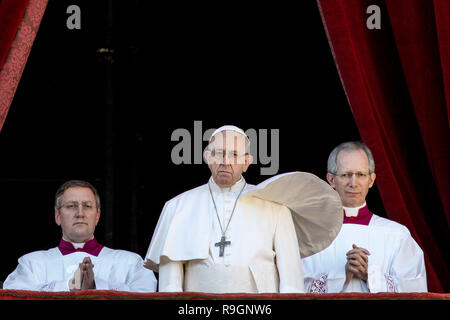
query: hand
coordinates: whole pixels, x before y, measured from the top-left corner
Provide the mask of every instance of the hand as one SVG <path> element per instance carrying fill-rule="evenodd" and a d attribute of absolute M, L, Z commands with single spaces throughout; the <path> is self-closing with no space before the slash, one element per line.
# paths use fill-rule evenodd
<path fill-rule="evenodd" d="M 95 285 L 93 268 L 94 266 L 91 261 L 92 260 L 88 257 L 83 258 L 83 262 L 79 265 L 79 269 L 81 274 L 81 282 L 80 289 L 83 290 L 91 289 L 95 289 Z"/>
<path fill-rule="evenodd" d="M 345 266 L 346 275 L 346 279 L 345 284 L 348 284 L 354 277 L 367 281 L 368 257 L 371 253 L 366 249 L 358 247 L 354 244 L 352 246 L 353 249 L 347 252 L 347 262 Z"/>
<path fill-rule="evenodd" d="M 89 257 L 85 257 L 82 262 L 76 270 L 73 277 L 69 280 L 68 284 L 71 291 L 76 290 L 80 290 L 95 289 L 95 283 L 94 278 L 93 265 Z"/>
<path fill-rule="evenodd" d="M 68 284 L 71 291 L 76 290 L 80 290 L 81 286 L 81 272 L 80 268 L 77 268 L 75 272 L 73 277 L 69 280 Z"/>

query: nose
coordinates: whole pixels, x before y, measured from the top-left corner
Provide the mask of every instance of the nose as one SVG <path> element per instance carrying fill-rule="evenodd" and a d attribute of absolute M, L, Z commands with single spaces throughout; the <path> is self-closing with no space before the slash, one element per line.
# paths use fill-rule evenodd
<path fill-rule="evenodd" d="M 351 176 L 349 181 L 349 185 L 353 187 L 354 185 L 355 187 L 357 183 L 356 183 L 357 181 L 356 174 L 352 174 L 352 176 Z"/>
<path fill-rule="evenodd" d="M 230 157 L 226 154 L 225 153 L 222 159 L 222 164 L 226 165 L 230 165 L 228 164 L 232 163 L 233 160 L 229 158 Z"/>
<path fill-rule="evenodd" d="M 218 159 L 218 164 L 226 166 L 232 163 L 233 162 L 233 158 L 232 160 L 228 153 L 224 152 L 222 156 Z"/>
<path fill-rule="evenodd" d="M 84 213 L 83 206 L 81 205 L 79 205 L 75 213 L 76 218 L 77 217 L 81 217 L 85 216 L 85 211 Z"/>

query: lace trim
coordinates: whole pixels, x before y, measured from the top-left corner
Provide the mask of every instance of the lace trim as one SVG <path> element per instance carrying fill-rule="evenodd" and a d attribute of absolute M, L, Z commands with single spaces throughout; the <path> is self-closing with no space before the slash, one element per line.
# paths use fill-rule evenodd
<path fill-rule="evenodd" d="M 39 291 L 53 291 L 55 287 L 55 281 L 52 281 L 52 282 L 45 284 L 41 286 Z"/>
<path fill-rule="evenodd" d="M 390 275 L 385 274 L 386 283 L 387 287 L 387 292 L 398 292 L 397 286 L 395 281 L 393 277 Z"/>
<path fill-rule="evenodd" d="M 322 273 L 319 277 L 318 279 L 314 280 L 310 288 L 309 292 L 312 293 L 326 293 L 328 292 L 327 281 L 327 274 Z"/>

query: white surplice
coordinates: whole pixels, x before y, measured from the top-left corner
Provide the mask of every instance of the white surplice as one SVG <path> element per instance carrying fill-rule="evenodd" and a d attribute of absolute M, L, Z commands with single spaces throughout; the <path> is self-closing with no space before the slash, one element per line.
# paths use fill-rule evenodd
<path fill-rule="evenodd" d="M 186 192 L 168 201 L 163 209 L 146 256 L 146 264 L 154 270 L 159 270 L 159 291 L 189 291 L 222 293 L 239 292 L 259 293 L 264 292 L 304 292 L 303 275 L 298 244 L 290 210 L 284 206 L 272 202 L 254 198 L 242 198 L 237 202 L 234 214 L 231 216 L 234 203 L 245 183 L 243 178 L 230 188 L 220 188 L 211 177 L 209 181 L 217 208 L 219 218 L 226 237 L 232 243 L 225 246 L 223 258 L 219 256 L 219 247 L 214 245 L 221 240 L 222 233 L 207 184 Z M 253 186 L 247 185 L 245 192 Z"/>
<path fill-rule="evenodd" d="M 317 293 L 354 292 L 427 292 L 426 274 L 423 251 L 411 236 L 409 230 L 404 226 L 400 224 L 373 214 L 368 225 L 348 223 L 344 223 L 339 234 L 330 246 L 324 250 L 302 260 L 305 278 L 305 288 L 307 292 Z M 368 282 L 354 278 L 344 289 L 345 276 L 346 253 L 352 249 L 352 243 L 367 250 L 371 253 L 368 257 Z"/>
<path fill-rule="evenodd" d="M 3 289 L 9 289 L 43 291 L 69 291 L 68 281 L 73 277 L 76 270 L 85 257 L 89 257 L 93 263 L 94 279 L 97 290 L 112 290 L 136 292 L 155 292 L 157 281 L 152 271 L 144 267 L 142 258 L 138 254 L 123 250 L 113 250 L 104 246 L 97 257 L 85 252 L 76 252 L 65 255 L 63 255 L 57 246 L 48 250 L 36 251 L 25 255 L 19 258 L 17 268 L 8 276 L 3 285 Z"/>

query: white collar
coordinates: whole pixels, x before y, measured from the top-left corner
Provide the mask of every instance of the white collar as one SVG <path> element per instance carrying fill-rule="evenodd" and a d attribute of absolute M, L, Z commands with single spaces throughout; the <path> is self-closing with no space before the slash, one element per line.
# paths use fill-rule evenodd
<path fill-rule="evenodd" d="M 64 237 L 63 235 L 63 240 L 64 240 L 71 243 L 73 245 L 75 249 L 82 248 L 84 247 L 85 243 L 86 242 L 79 243 L 75 243 L 68 240 L 64 238 Z M 92 237 L 90 240 L 91 240 L 94 238 Z"/>
<path fill-rule="evenodd" d="M 240 180 L 236 182 L 233 186 L 229 187 L 223 188 L 217 185 L 212 176 L 211 178 L 210 178 L 208 183 L 210 184 L 211 188 L 212 191 L 218 193 L 227 193 L 229 192 L 236 193 L 240 192 L 246 182 L 242 175 L 240 179 Z"/>
<path fill-rule="evenodd" d="M 343 207 L 345 214 L 346 217 L 354 217 L 358 216 L 359 210 L 360 209 L 366 206 L 366 202 L 364 202 L 364 204 L 358 207 Z"/>

